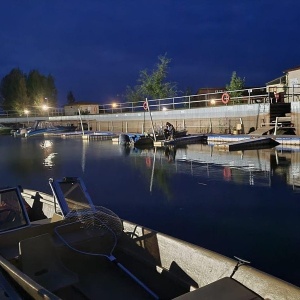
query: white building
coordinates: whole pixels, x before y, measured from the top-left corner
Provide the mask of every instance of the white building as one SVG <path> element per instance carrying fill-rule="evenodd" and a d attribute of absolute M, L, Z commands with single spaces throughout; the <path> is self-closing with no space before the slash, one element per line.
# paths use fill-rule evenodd
<path fill-rule="evenodd" d="M 283 72 L 285 74 L 284 75 L 271 81 L 266 84 L 266 89 L 268 93 L 269 93 L 271 98 L 273 97 L 277 99 L 279 103 L 280 102 L 286 102 L 288 103 L 296 101 L 300 101 L 300 66 L 293 68 L 287 70 Z"/>
<path fill-rule="evenodd" d="M 75 103 L 64 105 L 65 115 L 78 115 L 79 113 L 83 115 L 92 114 L 99 114 L 99 104 L 95 103 L 87 102 L 75 102 Z"/>

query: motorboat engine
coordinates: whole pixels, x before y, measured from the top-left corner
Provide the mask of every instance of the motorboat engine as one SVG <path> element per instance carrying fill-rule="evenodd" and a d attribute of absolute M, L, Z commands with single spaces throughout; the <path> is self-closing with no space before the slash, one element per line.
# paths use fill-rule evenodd
<path fill-rule="evenodd" d="M 126 134 L 120 134 L 119 137 L 119 144 L 122 145 L 129 145 L 131 141 L 129 136 Z"/>

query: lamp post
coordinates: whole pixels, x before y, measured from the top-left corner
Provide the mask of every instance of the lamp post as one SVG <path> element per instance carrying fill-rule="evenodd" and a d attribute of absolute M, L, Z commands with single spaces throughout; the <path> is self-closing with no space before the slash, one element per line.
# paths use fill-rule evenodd
<path fill-rule="evenodd" d="M 49 102 L 47 97 L 43 98 L 45 99 L 45 103 L 47 104 L 44 104 L 43 109 L 46 110 L 47 110 L 48 114 L 48 118 L 49 116 Z"/>
<path fill-rule="evenodd" d="M 29 126 L 28 114 L 31 112 L 27 109 L 25 109 L 24 112 L 25 113 L 27 117 L 27 122 Z"/>

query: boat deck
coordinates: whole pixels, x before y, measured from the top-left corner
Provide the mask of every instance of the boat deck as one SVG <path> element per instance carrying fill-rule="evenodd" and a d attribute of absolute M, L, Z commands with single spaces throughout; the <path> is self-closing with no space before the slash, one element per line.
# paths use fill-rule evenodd
<path fill-rule="evenodd" d="M 26 292 L 36 299 L 163 299 L 173 299 L 177 297 L 184 297 L 178 299 L 201 299 L 198 295 L 205 296 L 204 299 L 241 299 L 233 296 L 230 288 L 228 298 L 221 297 L 224 293 L 224 289 L 233 284 L 237 289 L 233 293 L 237 297 L 240 292 L 248 296 L 242 299 L 263 299 L 259 296 L 269 295 L 271 299 L 280 299 L 288 292 L 292 299 L 299 299 L 299 288 L 270 277 L 254 269 L 244 266 L 224 285 L 219 280 L 223 278 L 228 278 L 235 268 L 236 262 L 210 251 L 167 236 L 129 222 L 123 221 L 124 230 L 118 240 L 118 245 L 112 253 L 124 267 L 142 282 L 146 289 L 120 268 L 116 261 L 110 261 L 107 257 L 83 254 L 72 250 L 55 234 L 55 228 L 64 221 L 48 222 L 40 226 L 38 222 L 29 227 L 13 232 L 4 233 L 0 241 L 0 266 L 12 276 L 15 281 L 25 289 L 17 289 L 22 294 Z M 68 233 L 77 240 L 78 236 L 73 227 Z M 45 236 L 51 237 L 51 247 L 45 243 Z M 211 294 L 221 296 L 214 298 L 206 298 Z"/>
<path fill-rule="evenodd" d="M 30 274 L 30 270 L 27 271 L 23 268 L 27 268 L 24 262 L 27 252 L 31 260 L 28 264 L 31 265 L 40 260 L 40 254 L 45 265 L 41 268 L 41 273 L 48 271 L 48 267 L 47 262 L 51 261 L 52 266 L 56 263 L 54 257 L 58 254 L 59 260 L 63 267 L 69 272 L 73 273 L 78 280 L 71 284 L 61 287 L 56 290 L 52 291 L 51 287 L 56 285 L 57 281 L 59 282 L 63 281 L 64 276 L 69 276 L 69 273 L 66 275 L 59 269 L 49 267 L 49 272 L 46 282 L 46 287 L 52 292 L 62 299 L 151 299 L 155 298 L 146 290 L 114 263 L 104 256 L 86 255 L 72 250 L 64 245 L 61 241 L 53 232 L 55 225 L 49 222 L 48 226 L 39 226 L 27 228 L 21 237 L 17 232 L 7 241 L 0 242 L 0 254 L 12 264 L 9 268 L 14 267 Z M 140 260 L 119 247 L 115 249 L 114 254 L 120 263 L 140 280 L 160 299 L 171 299 L 181 295 L 189 291 L 189 286 L 177 280 L 165 271 L 158 271 L 155 264 L 152 264 L 142 259 Z M 49 233 L 55 247 L 52 249 L 43 249 L 44 240 L 43 239 L 44 233 Z M 120 244 L 126 244 L 129 240 L 125 234 L 120 240 Z M 19 254 L 19 240 L 23 240 L 23 249 Z M 40 284 L 44 285 L 43 279 L 41 275 Z M 38 283 L 39 275 L 34 278 Z M 5 264 L 1 258 L 0 265 Z M 22 282 L 25 278 L 19 278 Z M 132 245 L 128 249 L 136 246 Z M 39 230 L 43 227 L 43 231 Z"/>

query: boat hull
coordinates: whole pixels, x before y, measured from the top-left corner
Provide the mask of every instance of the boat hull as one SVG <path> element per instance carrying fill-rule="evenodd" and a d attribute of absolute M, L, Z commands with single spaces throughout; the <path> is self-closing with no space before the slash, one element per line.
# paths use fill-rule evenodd
<path fill-rule="evenodd" d="M 98 299 L 100 294 L 102 299 L 150 299 L 154 296 L 160 299 L 188 299 L 194 295 L 206 295 L 207 299 L 220 299 L 224 292 L 210 287 L 235 287 L 229 289 L 234 296 L 228 299 L 239 299 L 240 289 L 236 290 L 236 283 L 246 294 L 257 295 L 256 299 L 286 299 L 295 300 L 300 298 L 300 288 L 246 265 L 217 253 L 137 224 L 119 218 L 107 209 L 94 207 L 83 183 L 79 178 L 65 177 L 62 181 L 49 180 L 53 196 L 39 192 L 25 189 L 22 193 L 22 198 L 17 188 L 1 190 L 2 200 L 12 199 L 12 190 L 20 202 L 24 216 L 28 210 L 28 206 L 33 209 L 36 200 L 47 202 L 44 207 L 53 205 L 55 209 L 46 216 L 46 209 L 43 218 L 28 222 L 27 217 L 19 228 L 15 226 L 5 231 L 2 226 L 0 242 L 0 265 L 13 281 L 15 292 L 26 292 L 29 298 L 38 299 Z M 69 209 L 76 209 L 76 213 L 71 214 L 72 218 L 68 218 Z M 94 225 L 100 223 L 101 235 Z M 68 241 L 74 242 L 75 247 L 70 246 Z M 92 217 L 93 222 L 84 222 Z M 80 194 L 80 203 L 76 202 Z M 120 225 L 116 233 L 116 224 Z M 10 198 L 5 197 L 9 191 Z M 25 209 L 24 200 L 28 202 Z M 105 212 L 104 219 L 100 213 Z"/>

